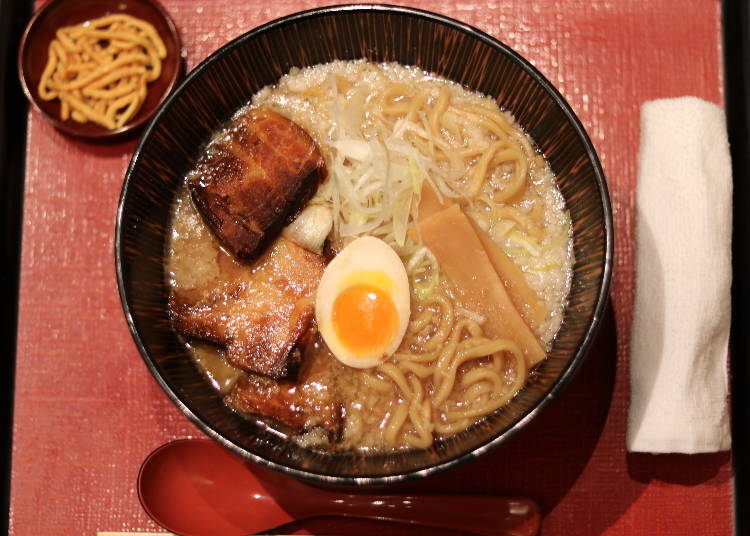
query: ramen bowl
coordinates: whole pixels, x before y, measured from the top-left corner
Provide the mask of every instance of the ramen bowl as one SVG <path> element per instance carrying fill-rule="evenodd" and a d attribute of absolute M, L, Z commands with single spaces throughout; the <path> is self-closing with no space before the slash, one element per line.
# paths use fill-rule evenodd
<path fill-rule="evenodd" d="M 579 120 L 559 93 L 533 66 L 504 44 L 471 27 L 439 15 L 408 8 L 371 5 L 329 7 L 298 13 L 266 24 L 226 44 L 193 70 L 161 107 L 145 131 L 127 172 L 117 216 L 116 253 L 118 283 L 124 311 L 136 344 L 153 376 L 181 411 L 213 439 L 247 459 L 308 481 L 336 485 L 381 485 L 426 476 L 475 458 L 510 439 L 558 395 L 582 364 L 598 328 L 607 301 L 612 264 L 612 219 L 606 184 L 596 153 Z M 497 99 L 500 108 L 510 111 L 548 159 L 571 216 L 575 260 L 571 288 L 560 329 L 547 358 L 533 372 L 522 391 L 506 405 L 461 433 L 436 441 L 430 448 L 368 454 L 351 451 L 324 451 L 303 446 L 270 430 L 261 420 L 245 419 L 230 409 L 198 370 L 171 324 L 168 309 L 169 290 L 164 268 L 171 205 L 177 190 L 211 136 L 220 127 L 261 88 L 276 82 L 293 67 L 304 67 L 332 61 L 358 58 L 417 66 Z"/>

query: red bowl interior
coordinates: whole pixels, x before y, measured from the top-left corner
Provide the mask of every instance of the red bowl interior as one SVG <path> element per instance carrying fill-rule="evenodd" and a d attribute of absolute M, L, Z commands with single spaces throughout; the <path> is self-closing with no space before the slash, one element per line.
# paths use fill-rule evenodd
<path fill-rule="evenodd" d="M 183 62 L 180 39 L 176 26 L 164 8 L 154 0 L 51 0 L 35 13 L 24 32 L 19 49 L 18 62 L 19 74 L 25 94 L 36 109 L 56 127 L 67 134 L 87 138 L 106 138 L 119 135 L 137 128 L 146 122 L 173 88 L 182 74 Z M 79 123 L 71 119 L 63 121 L 60 117 L 60 100 L 43 101 L 38 95 L 38 84 L 48 59 L 48 47 L 59 27 L 74 25 L 113 13 L 125 13 L 146 21 L 153 25 L 164 42 L 168 56 L 163 60 L 161 77 L 149 84 L 146 99 L 138 112 L 130 121 L 118 129 L 110 130 L 91 122 Z"/>

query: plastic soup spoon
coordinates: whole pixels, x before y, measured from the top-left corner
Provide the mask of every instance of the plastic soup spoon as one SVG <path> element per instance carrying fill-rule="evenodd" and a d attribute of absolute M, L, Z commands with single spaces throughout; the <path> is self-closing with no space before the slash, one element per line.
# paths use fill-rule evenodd
<path fill-rule="evenodd" d="M 380 495 L 329 491 L 306 485 L 292 478 L 247 462 L 211 440 L 179 440 L 163 445 L 152 452 L 142 464 L 138 478 L 138 494 L 143 507 L 154 521 L 166 529 L 185 536 L 237 536 L 265 531 L 295 520 L 318 516 L 343 516 L 387 520 L 411 524 L 460 530 L 490 536 L 532 536 L 538 533 L 540 525 L 539 507 L 530 499 L 487 496 L 446 495 Z"/>

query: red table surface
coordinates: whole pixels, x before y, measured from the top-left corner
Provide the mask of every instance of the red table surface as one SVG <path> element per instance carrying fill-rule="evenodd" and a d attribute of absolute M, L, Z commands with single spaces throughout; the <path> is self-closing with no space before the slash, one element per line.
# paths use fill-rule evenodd
<path fill-rule="evenodd" d="M 532 62 L 556 85 L 582 120 L 601 158 L 611 192 L 616 232 L 616 253 L 611 305 L 594 350 L 578 376 L 555 403 L 509 444 L 457 469 L 402 487 L 411 491 L 527 495 L 539 501 L 544 513 L 543 534 L 675 534 L 727 535 L 732 532 L 732 478 L 730 454 L 668 455 L 627 454 L 625 445 L 628 399 L 628 354 L 633 298 L 634 211 L 640 104 L 649 99 L 689 95 L 722 103 L 720 2 L 716 0 L 564 0 L 450 1 L 406 3 L 462 20 L 504 41 Z M 31 111 L 28 134 L 11 485 L 10 534 L 82 535 L 105 531 L 160 531 L 142 510 L 134 487 L 140 463 L 151 450 L 170 439 L 203 435 L 171 403 L 148 372 L 128 332 L 117 293 L 113 254 L 114 221 L 122 180 L 136 141 L 98 146 L 64 136 Z M 298 0 L 278 0 L 257 5 L 245 0 L 163 0 L 182 33 L 189 69 L 225 42 L 266 21 L 320 4 Z M 419 529 L 393 524 L 329 518 L 283 526 L 282 531 L 334 534 L 420 534 Z"/>

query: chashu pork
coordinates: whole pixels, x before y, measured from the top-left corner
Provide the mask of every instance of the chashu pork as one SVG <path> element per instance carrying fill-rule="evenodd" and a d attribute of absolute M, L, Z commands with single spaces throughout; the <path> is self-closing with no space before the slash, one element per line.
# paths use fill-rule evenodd
<path fill-rule="evenodd" d="M 343 408 L 336 390 L 329 384 L 335 359 L 328 352 L 313 351 L 307 352 L 297 381 L 275 380 L 260 376 L 246 375 L 239 379 L 225 400 L 228 405 L 243 414 L 258 415 L 276 420 L 296 432 L 307 430 L 317 427 L 325 429 L 333 440 L 340 438 L 343 426 Z M 311 350 L 313 345 L 309 344 L 306 349 Z"/>
<path fill-rule="evenodd" d="M 196 172 L 189 182 L 190 191 L 195 204 L 207 224 L 226 248 L 238 258 L 247 261 L 255 260 L 275 238 L 283 226 L 291 222 L 327 176 L 324 160 L 314 140 L 296 123 L 265 107 L 249 109 L 235 120 L 235 124 L 228 133 L 213 144 L 197 164 Z"/>
<path fill-rule="evenodd" d="M 170 297 L 170 312 L 175 329 L 186 336 L 214 343 L 226 348 L 227 362 L 245 371 L 275 378 L 286 376 L 300 352 L 293 352 L 298 340 L 308 329 L 314 317 L 314 296 L 325 265 L 324 258 L 299 246 L 286 238 L 279 236 L 251 268 L 234 261 L 225 253 L 222 258 L 223 276 L 207 282 L 204 286 L 188 290 L 176 290 Z"/>

